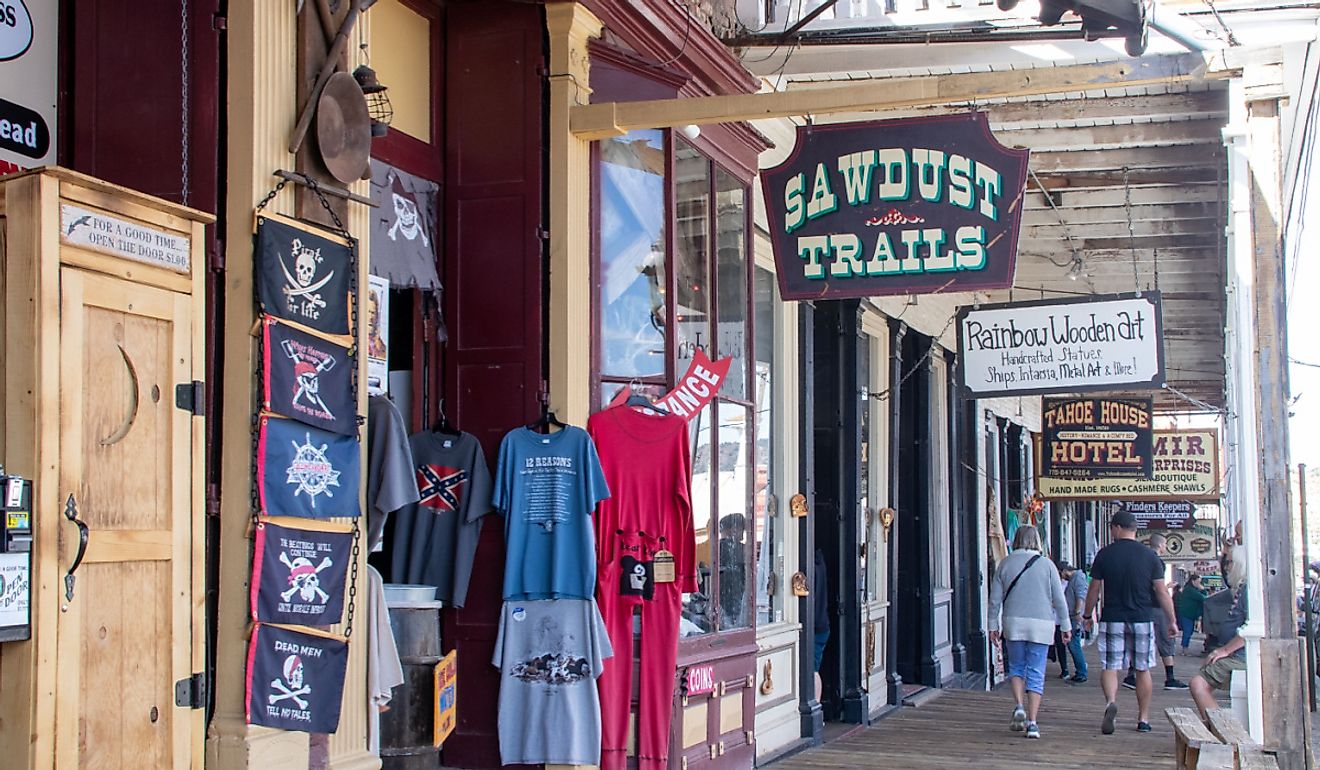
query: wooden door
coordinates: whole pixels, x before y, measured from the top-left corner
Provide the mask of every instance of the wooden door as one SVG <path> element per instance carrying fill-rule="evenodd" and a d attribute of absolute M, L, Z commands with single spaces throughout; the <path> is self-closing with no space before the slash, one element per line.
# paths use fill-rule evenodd
<path fill-rule="evenodd" d="M 193 479 L 198 431 L 190 412 L 175 407 L 175 384 L 193 381 L 193 299 L 187 295 L 65 266 L 61 271 L 60 497 L 72 494 L 90 538 L 69 600 L 61 583 L 56 698 L 56 766 L 63 768 L 201 767 L 202 711 L 175 705 L 175 683 L 201 669 L 203 603 L 198 521 Z M 79 548 L 78 527 L 60 520 L 60 573 L 73 564 Z"/>

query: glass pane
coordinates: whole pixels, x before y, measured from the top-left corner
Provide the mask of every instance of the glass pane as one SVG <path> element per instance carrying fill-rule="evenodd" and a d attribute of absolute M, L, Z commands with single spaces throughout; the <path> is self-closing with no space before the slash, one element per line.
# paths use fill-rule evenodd
<path fill-rule="evenodd" d="M 753 622 L 748 601 L 747 580 L 752 552 L 747 541 L 747 516 L 753 469 L 751 453 L 752 424 L 750 409 L 723 401 L 717 403 L 716 415 L 719 422 L 718 441 L 717 511 L 719 516 L 719 540 L 718 557 L 721 630 L 750 627 Z"/>
<path fill-rule="evenodd" d="M 717 307 L 718 336 L 716 348 L 719 358 L 732 356 L 734 360 L 721 390 L 723 395 L 744 400 L 750 399 L 746 382 L 748 349 L 747 312 L 746 188 L 739 179 L 717 167 L 715 174 L 715 212 L 717 232 L 717 249 L 716 260 L 718 300 Z"/>
<path fill-rule="evenodd" d="M 711 604 L 712 574 L 714 567 L 711 539 L 712 500 L 711 493 L 712 444 L 711 423 L 714 411 L 708 404 L 689 423 L 689 433 L 692 444 L 692 483 L 691 490 L 698 586 L 698 592 L 684 594 L 680 633 L 683 638 L 710 632 L 714 627 L 714 612 Z"/>
<path fill-rule="evenodd" d="M 865 547 L 874 535 L 874 527 L 870 526 L 875 517 L 870 505 L 870 488 L 872 477 L 872 457 L 875 449 L 872 445 L 872 433 L 871 394 L 875 392 L 871 378 L 871 337 L 864 334 L 858 348 L 858 370 L 864 377 L 858 400 L 860 469 L 858 510 L 859 522 L 858 532 L 866 539 L 860 552 L 859 569 L 868 591 L 868 600 L 874 600 L 871 589 L 873 582 L 869 575 L 873 571 L 872 558 L 872 548 Z"/>
<path fill-rule="evenodd" d="M 627 377 L 665 374 L 665 188 L 665 149 L 663 132 L 658 130 L 635 131 L 600 143 L 600 322 L 601 374 Z"/>
<path fill-rule="evenodd" d="M 783 532 L 779 522 L 777 501 L 774 496 L 774 465 L 773 420 L 774 376 L 776 368 L 774 309 L 778 299 L 776 280 L 771 272 L 757 267 L 754 271 L 755 362 L 754 398 L 757 412 L 756 427 L 755 479 L 756 607 L 758 625 L 782 621 L 782 570 Z"/>
<path fill-rule="evenodd" d="M 687 370 L 697 349 L 713 356 L 710 339 L 711 303 L 709 295 L 709 219 L 710 213 L 709 162 L 693 148 L 681 140 L 676 140 L 674 165 L 676 230 L 675 247 L 676 298 L 677 376 L 681 377 Z"/>

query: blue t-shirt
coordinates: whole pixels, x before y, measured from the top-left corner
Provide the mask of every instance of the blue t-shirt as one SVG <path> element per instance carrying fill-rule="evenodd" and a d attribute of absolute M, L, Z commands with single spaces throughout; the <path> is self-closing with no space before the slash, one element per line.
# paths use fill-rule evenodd
<path fill-rule="evenodd" d="M 610 495 L 593 441 L 583 429 L 571 426 L 544 436 L 524 427 L 507 433 L 500 447 L 492 504 L 505 518 L 506 556 L 503 599 L 527 599 L 594 598 L 596 575 L 596 552 L 591 515 L 598 502 Z"/>

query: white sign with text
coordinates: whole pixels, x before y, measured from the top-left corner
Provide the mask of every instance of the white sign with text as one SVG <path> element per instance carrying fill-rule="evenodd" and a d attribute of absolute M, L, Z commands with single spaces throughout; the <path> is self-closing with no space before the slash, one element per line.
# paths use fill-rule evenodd
<path fill-rule="evenodd" d="M 958 356 L 965 396 L 972 398 L 1150 388 L 1159 388 L 1165 383 L 1160 293 L 1148 292 L 1139 296 L 1099 295 L 1093 298 L 996 304 L 958 309 Z"/>
<path fill-rule="evenodd" d="M 190 273 L 191 241 L 188 236 L 159 229 L 75 205 L 64 203 L 61 207 L 61 240 L 64 244 L 124 258 L 186 274 Z"/>

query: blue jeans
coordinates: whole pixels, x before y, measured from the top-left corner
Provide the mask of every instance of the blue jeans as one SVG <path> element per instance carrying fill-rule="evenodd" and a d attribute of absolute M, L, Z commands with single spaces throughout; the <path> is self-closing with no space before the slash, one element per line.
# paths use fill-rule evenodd
<path fill-rule="evenodd" d="M 1024 680 L 1026 691 L 1043 694 L 1047 653 L 1050 645 L 1018 640 L 1005 640 L 1004 650 L 1007 661 L 1007 672 L 1009 677 L 1016 677 Z"/>
<path fill-rule="evenodd" d="M 1075 676 L 1084 679 L 1088 677 L 1088 668 L 1083 649 L 1083 640 L 1081 634 L 1079 621 L 1068 644 L 1068 649 L 1075 668 Z"/>
<path fill-rule="evenodd" d="M 1189 647 L 1196 621 L 1196 619 L 1179 616 L 1178 623 L 1182 633 L 1181 647 L 1185 650 Z"/>

